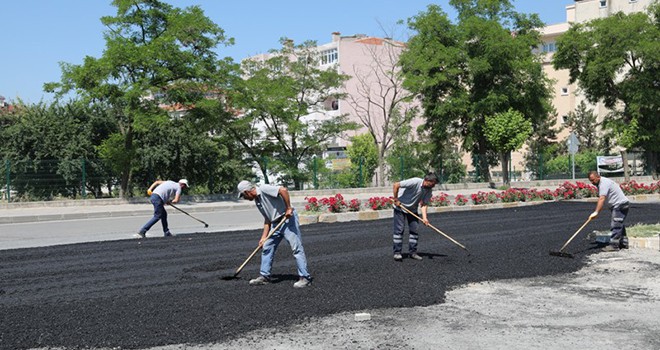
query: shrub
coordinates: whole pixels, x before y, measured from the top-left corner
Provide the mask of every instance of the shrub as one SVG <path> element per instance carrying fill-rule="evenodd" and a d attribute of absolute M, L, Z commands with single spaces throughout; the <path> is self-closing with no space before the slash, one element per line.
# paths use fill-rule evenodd
<path fill-rule="evenodd" d="M 579 198 L 583 198 L 598 197 L 598 189 L 594 186 L 593 185 L 577 181 L 576 184 L 577 189 Z"/>
<path fill-rule="evenodd" d="M 307 200 L 307 204 L 305 205 L 305 209 L 306 211 L 315 212 L 319 212 L 323 210 L 324 209 L 322 205 L 316 197 L 305 197 L 305 200 Z"/>
<path fill-rule="evenodd" d="M 450 204 L 447 194 L 442 192 L 435 196 L 432 196 L 429 203 L 429 206 L 434 207 L 436 207 L 449 206 Z"/>
<path fill-rule="evenodd" d="M 339 213 L 345 211 L 347 207 L 347 205 L 343 198 L 342 194 L 337 194 L 333 197 L 325 198 L 321 198 L 320 202 L 323 206 L 327 207 L 328 211 L 332 213 Z"/>
<path fill-rule="evenodd" d="M 520 190 L 518 189 L 510 188 L 502 192 L 499 196 L 502 202 L 523 202 L 527 200 L 529 191 L 525 189 Z"/>
<path fill-rule="evenodd" d="M 461 194 L 457 194 L 454 200 L 454 204 L 455 204 L 458 206 L 463 206 L 467 204 L 469 200 L 468 199 L 468 198 Z"/>
<path fill-rule="evenodd" d="M 349 202 L 348 206 L 348 210 L 352 212 L 356 212 L 361 210 L 361 201 L 358 199 L 351 199 Z"/>
<path fill-rule="evenodd" d="M 578 195 L 577 186 L 576 186 L 571 183 L 567 181 L 557 188 L 556 193 L 557 200 L 558 199 L 574 199 L 579 198 Z"/>
<path fill-rule="evenodd" d="M 368 207 L 374 210 L 390 209 L 392 208 L 392 204 L 391 197 L 373 197 L 368 199 Z"/>
<path fill-rule="evenodd" d="M 620 184 L 621 189 L 623 190 L 624 194 L 629 195 L 646 194 L 650 194 L 658 192 L 658 185 L 660 182 L 651 184 L 651 185 L 640 184 L 633 180 L 628 181 L 630 182 L 625 182 Z"/>
<path fill-rule="evenodd" d="M 486 192 L 480 191 L 476 193 L 471 195 L 471 197 L 473 204 L 477 205 L 482 204 L 488 204 L 495 203 L 499 200 L 499 195 L 496 193 L 492 191 L 490 192 Z"/>

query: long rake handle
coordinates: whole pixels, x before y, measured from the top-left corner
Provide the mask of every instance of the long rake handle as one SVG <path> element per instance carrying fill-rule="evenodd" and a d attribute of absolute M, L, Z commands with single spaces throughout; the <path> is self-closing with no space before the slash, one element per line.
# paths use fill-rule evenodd
<path fill-rule="evenodd" d="M 207 226 L 209 225 L 205 222 L 195 217 L 183 210 L 179 208 L 173 204 L 168 204 L 177 210 L 185 214 L 201 223 L 202 223 Z"/>
<path fill-rule="evenodd" d="M 585 221 L 585 222 L 569 239 L 561 248 L 559 251 L 562 252 L 565 248 L 578 234 L 591 220 L 591 217 Z"/>
<path fill-rule="evenodd" d="M 237 270 L 234 275 L 235 278 L 242 270 L 246 265 L 263 246 L 263 243 L 271 237 L 283 224 L 286 220 L 286 218 L 282 218 L 282 219 L 278 225 L 273 229 L 270 232 L 263 242 L 259 244 L 256 248 Z"/>
<path fill-rule="evenodd" d="M 428 227 L 429 226 L 437 232 L 442 235 L 449 240 L 463 249 L 467 251 L 467 248 L 463 245 L 456 241 L 452 238 L 434 226 L 429 223 Z M 423 219 L 403 206 L 404 205 L 400 205 L 399 207 L 409 214 L 412 215 L 418 219 L 422 221 L 423 221 Z"/>

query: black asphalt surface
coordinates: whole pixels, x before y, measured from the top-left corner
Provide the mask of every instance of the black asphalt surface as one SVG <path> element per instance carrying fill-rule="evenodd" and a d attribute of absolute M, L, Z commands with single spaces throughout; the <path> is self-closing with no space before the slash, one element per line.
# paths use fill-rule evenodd
<path fill-rule="evenodd" d="M 286 242 L 281 244 L 273 269 L 275 283 L 267 286 L 248 286 L 248 280 L 258 275 L 260 256 L 256 256 L 239 275 L 240 279 L 225 281 L 257 246 L 260 230 L 206 234 L 181 235 L 171 238 L 152 238 L 0 251 L 0 349 L 17 349 L 40 347 L 89 348 L 142 348 L 170 344 L 200 344 L 221 342 L 258 328 L 304 323 L 308 319 L 340 312 L 382 308 L 424 306 L 443 302 L 446 291 L 466 283 L 567 273 L 577 270 L 584 264 L 586 255 L 600 251 L 584 237 L 593 230 L 606 230 L 609 226 L 609 213 L 605 212 L 587 227 L 566 249 L 576 256 L 572 259 L 549 256 L 549 251 L 558 249 L 584 222 L 594 207 L 594 203 L 555 202 L 512 209 L 485 210 L 429 214 L 430 222 L 468 248 L 468 253 L 428 228 L 420 228 L 420 252 L 424 260 L 392 261 L 391 219 L 302 226 L 303 240 L 314 282 L 310 288 L 295 289 L 291 286 L 297 279 L 294 259 Z M 660 204 L 634 204 L 626 223 L 658 223 Z"/>

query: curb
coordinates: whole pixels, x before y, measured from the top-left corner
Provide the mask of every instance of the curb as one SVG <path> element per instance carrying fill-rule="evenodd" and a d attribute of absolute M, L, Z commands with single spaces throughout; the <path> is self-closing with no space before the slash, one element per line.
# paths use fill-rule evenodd
<path fill-rule="evenodd" d="M 375 220 L 393 217 L 392 209 L 385 209 L 384 210 L 366 211 L 341 213 L 299 214 L 300 225 L 319 223 L 326 223 Z M 473 205 L 434 207 L 429 207 L 426 213 L 437 213 L 457 211 L 485 210 L 521 207 L 542 204 L 551 201 L 534 201 L 532 202 L 522 202 L 500 203 Z"/>
<path fill-rule="evenodd" d="M 629 247 L 639 249 L 650 249 L 660 251 L 660 233 L 657 237 L 628 237 L 629 243 Z"/>

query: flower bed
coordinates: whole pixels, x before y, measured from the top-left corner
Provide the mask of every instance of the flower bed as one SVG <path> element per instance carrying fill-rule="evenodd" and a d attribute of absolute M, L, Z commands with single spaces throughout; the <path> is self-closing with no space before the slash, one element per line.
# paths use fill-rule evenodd
<path fill-rule="evenodd" d="M 598 191 L 595 186 L 578 181 L 574 183 L 567 181 L 554 190 L 546 189 L 541 190 L 533 189 L 521 189 L 511 188 L 498 193 L 494 191 L 486 192 L 480 191 L 467 197 L 465 195 L 459 194 L 453 197 L 443 192 L 431 197 L 429 207 L 465 206 L 471 201 L 473 205 L 491 204 L 500 202 L 505 203 L 540 201 L 565 200 L 598 197 Z M 358 199 L 352 199 L 347 202 L 340 193 L 328 198 L 306 197 L 307 203 L 304 210 L 311 213 L 331 212 L 330 213 L 355 212 L 370 210 L 374 211 L 392 209 L 392 197 L 372 197 L 364 204 Z M 660 193 L 660 181 L 650 185 L 640 184 L 633 181 L 620 184 L 625 195 L 651 194 Z"/>
<path fill-rule="evenodd" d="M 440 207 L 449 206 L 450 204 L 449 195 L 445 193 L 441 192 L 437 195 L 431 197 L 430 201 L 429 206 L 434 207 Z"/>

